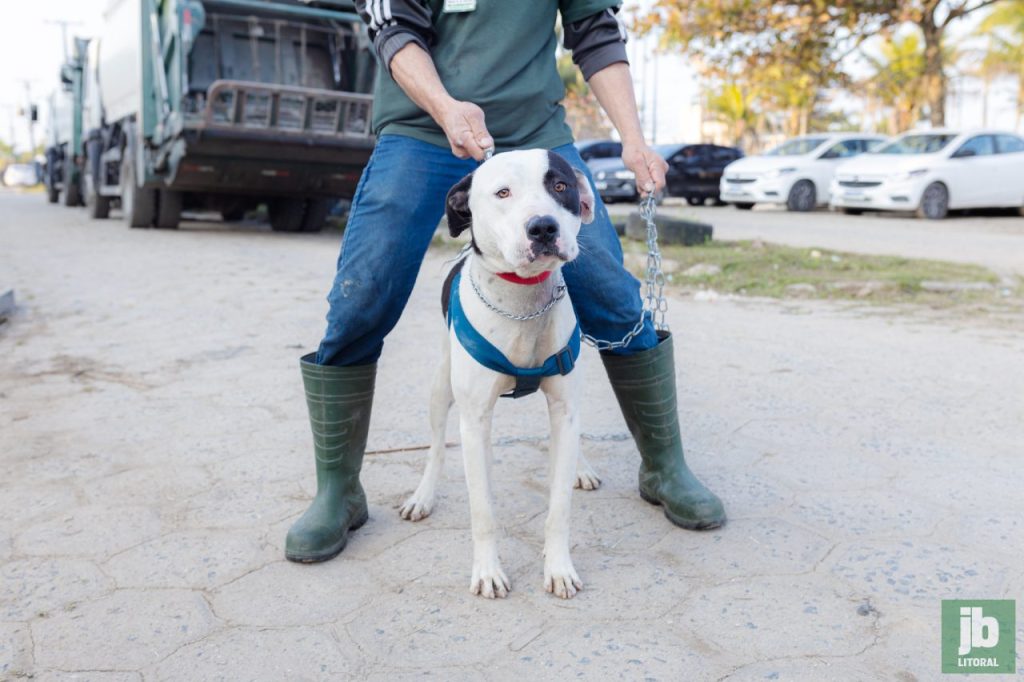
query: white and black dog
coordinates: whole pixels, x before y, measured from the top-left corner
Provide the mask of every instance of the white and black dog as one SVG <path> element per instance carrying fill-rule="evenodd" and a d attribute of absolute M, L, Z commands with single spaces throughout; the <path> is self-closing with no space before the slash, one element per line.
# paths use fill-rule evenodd
<path fill-rule="evenodd" d="M 453 401 L 459 405 L 461 442 L 470 503 L 474 555 L 470 591 L 488 598 L 505 597 L 511 586 L 499 560 L 491 483 L 492 454 L 491 427 L 493 409 L 500 396 L 519 397 L 541 389 L 547 399 L 550 421 L 550 505 L 545 527 L 544 582 L 546 590 L 566 599 L 583 587 L 570 558 L 569 525 L 572 487 L 594 489 L 601 483 L 580 452 L 580 373 L 572 370 L 579 356 L 580 330 L 559 269 L 579 254 L 577 235 L 582 225 L 593 221 L 594 195 L 587 177 L 558 155 L 543 149 L 502 153 L 493 157 L 449 190 L 446 207 L 449 230 L 454 237 L 470 228 L 473 241 L 447 278 L 441 300 L 449 325 L 442 363 L 434 383 L 430 408 L 432 442 L 422 482 L 400 509 L 402 518 L 417 521 L 431 514 L 443 460 L 447 416 Z"/>

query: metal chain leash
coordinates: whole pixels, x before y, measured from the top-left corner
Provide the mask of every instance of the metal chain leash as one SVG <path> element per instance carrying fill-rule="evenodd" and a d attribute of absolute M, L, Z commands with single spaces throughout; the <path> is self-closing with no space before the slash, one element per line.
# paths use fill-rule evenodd
<path fill-rule="evenodd" d="M 597 339 L 587 334 L 582 335 L 583 340 L 600 351 L 614 350 L 625 347 L 639 334 L 643 331 L 645 321 L 649 315 L 655 330 L 667 330 L 668 326 L 664 319 L 667 309 L 667 300 L 664 294 L 665 278 L 662 268 L 662 260 L 658 242 L 657 226 L 655 221 L 656 207 L 654 195 L 650 193 L 640 203 L 640 215 L 646 224 L 648 253 L 645 282 L 645 296 L 640 318 L 634 327 L 619 341 L 609 341 Z"/>
<path fill-rule="evenodd" d="M 482 303 L 490 310 L 508 319 L 516 321 L 528 321 L 542 316 L 548 312 L 555 304 L 565 296 L 566 288 L 564 281 L 560 281 L 555 287 L 550 301 L 538 310 L 532 313 L 519 315 L 506 311 L 498 307 L 487 299 L 479 287 L 471 271 L 467 273 L 472 288 Z"/>

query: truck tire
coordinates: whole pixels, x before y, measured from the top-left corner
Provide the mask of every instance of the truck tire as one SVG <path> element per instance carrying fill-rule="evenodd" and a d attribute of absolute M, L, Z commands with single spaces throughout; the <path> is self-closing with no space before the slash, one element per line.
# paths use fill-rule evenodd
<path fill-rule="evenodd" d="M 268 212 L 271 225 L 274 231 L 287 232 L 298 232 L 302 230 L 306 213 L 306 201 L 302 199 L 292 199 L 276 199 L 268 202 Z"/>
<path fill-rule="evenodd" d="M 138 187 L 135 179 L 134 164 L 130 148 L 126 148 L 123 153 L 120 175 L 121 179 L 121 206 L 124 219 L 131 228 L 143 228 L 152 226 L 156 217 L 156 191 Z"/>
<path fill-rule="evenodd" d="M 329 214 L 334 202 L 329 199 L 312 199 L 307 202 L 306 209 L 300 232 L 311 233 L 320 232 L 324 228 L 327 217 Z"/>
<path fill-rule="evenodd" d="M 109 197 L 101 195 L 97 184 L 98 170 L 101 163 L 99 159 L 102 145 L 99 141 L 92 141 L 88 143 L 83 176 L 83 183 L 85 194 L 84 199 L 89 217 L 93 219 L 107 219 L 109 215 L 111 201 Z"/>
<path fill-rule="evenodd" d="M 171 229 L 176 229 L 179 225 L 181 217 L 182 207 L 182 193 L 174 190 L 160 190 L 158 194 L 157 208 L 155 222 L 156 228 Z"/>
<path fill-rule="evenodd" d="M 78 184 L 69 180 L 65 185 L 64 200 L 63 202 L 66 207 L 76 207 L 82 205 L 81 196 L 81 191 Z"/>
<path fill-rule="evenodd" d="M 244 219 L 246 212 L 245 208 L 235 207 L 224 209 L 221 210 L 221 217 L 224 222 L 238 222 Z"/>

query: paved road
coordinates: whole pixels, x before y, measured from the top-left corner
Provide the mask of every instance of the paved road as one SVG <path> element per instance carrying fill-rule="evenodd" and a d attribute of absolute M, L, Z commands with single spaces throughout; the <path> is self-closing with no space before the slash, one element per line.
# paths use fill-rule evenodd
<path fill-rule="evenodd" d="M 923 221 L 903 214 L 879 213 L 850 216 L 824 211 L 805 214 L 788 212 L 781 208 L 758 206 L 752 211 L 741 211 L 729 206 L 691 208 L 673 200 L 662 209 L 670 214 L 693 217 L 714 225 L 716 239 L 743 240 L 759 238 L 765 241 L 804 247 L 818 247 L 860 253 L 894 255 L 979 264 L 1004 274 L 1024 275 L 1024 216 L 977 216 L 955 215 L 942 221 Z M 612 205 L 612 212 L 618 215 L 632 210 L 628 205 Z"/>
<path fill-rule="evenodd" d="M 1024 597 L 1024 499 L 1021 495 L 1023 339 L 1003 329 L 879 314 L 825 303 L 673 302 L 669 317 L 677 336 L 680 413 L 694 468 L 725 498 L 731 517 L 724 529 L 701 534 L 675 529 L 636 495 L 637 457 L 594 354 L 586 353 L 585 452 L 604 477 L 601 490 L 574 495 L 574 559 L 586 587 L 576 599 L 564 603 L 543 592 L 541 558 L 545 484 L 542 400 L 502 404 L 497 426 L 496 500 L 504 530 L 500 548 L 515 590 L 506 601 L 487 602 L 467 593 L 471 555 L 467 501 L 457 446 L 449 454 L 435 515 L 417 525 L 399 519 L 396 508 L 417 482 L 423 451 L 381 452 L 426 442 L 428 380 L 443 331 L 436 303 L 443 258 L 432 254 L 383 359 L 364 478 L 372 517 L 339 559 L 319 566 L 301 566 L 282 561 L 284 533 L 314 493 L 308 430 L 295 360 L 318 339 L 338 236 L 283 236 L 258 228 L 192 224 L 178 231 L 129 230 L 118 221 L 90 222 L 81 211 L 45 206 L 42 197 L 0 194 L 0 286 L 15 285 L 23 309 L 0 330 L 0 679 L 77 680 L 408 680 L 429 672 L 439 679 L 876 680 L 939 680 L 939 603 L 945 597 Z"/>

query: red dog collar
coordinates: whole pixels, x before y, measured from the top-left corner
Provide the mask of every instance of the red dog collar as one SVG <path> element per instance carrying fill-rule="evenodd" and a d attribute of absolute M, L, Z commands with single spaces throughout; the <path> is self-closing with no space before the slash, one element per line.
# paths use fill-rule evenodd
<path fill-rule="evenodd" d="M 505 280 L 516 284 L 527 285 L 535 285 L 545 281 L 551 276 L 551 271 L 545 271 L 536 276 L 525 278 L 519 276 L 513 272 L 497 272 L 497 276 Z"/>

